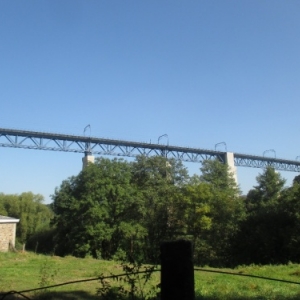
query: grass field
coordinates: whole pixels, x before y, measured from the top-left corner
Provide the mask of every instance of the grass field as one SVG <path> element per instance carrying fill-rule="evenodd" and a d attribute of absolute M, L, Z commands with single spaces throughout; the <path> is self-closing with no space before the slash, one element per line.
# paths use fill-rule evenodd
<path fill-rule="evenodd" d="M 124 272 L 119 262 L 111 261 L 97 260 L 90 258 L 81 259 L 72 257 L 62 257 L 38 255 L 32 253 L 27 252 L 23 253 L 0 253 L 0 294 L 4 294 L 10 291 L 21 291 L 78 280 L 84 280 L 97 277 L 101 275 L 120 274 Z M 239 299 L 285 299 L 289 300 L 300 299 L 300 285 L 232 275 L 195 271 L 195 283 L 196 299 L 226 299 L 230 300 Z M 76 283 L 40 291 L 22 293 L 27 297 L 31 299 L 69 299 L 102 299 L 96 294 L 97 290 L 101 285 L 99 280 Z M 222 271 L 268 277 L 291 281 L 300 283 L 300 265 L 296 264 L 289 264 L 284 266 L 251 266 L 239 267 L 235 269 L 219 269 Z M 160 279 L 160 275 L 157 271 L 153 276 L 150 286 L 158 284 Z M 14 299 L 25 299 L 23 297 L 15 295 L 5 296 L 5 300 Z M 120 283 L 110 279 L 107 282 L 112 285 L 120 285 Z M 204 268 L 208 270 L 217 271 L 217 269 Z M 0 295 L 0 299 L 4 297 Z"/>

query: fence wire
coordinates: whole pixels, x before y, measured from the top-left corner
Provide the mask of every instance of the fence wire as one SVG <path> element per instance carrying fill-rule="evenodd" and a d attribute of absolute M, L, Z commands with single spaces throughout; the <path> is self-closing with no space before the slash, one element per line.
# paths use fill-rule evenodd
<path fill-rule="evenodd" d="M 111 279 L 130 275 L 139 274 L 143 274 L 161 271 L 160 268 L 156 270 L 144 271 L 139 271 L 132 273 L 124 273 L 115 275 L 103 276 L 88 279 L 76 280 L 48 286 L 31 289 L 24 290 L 20 291 L 10 291 L 0 295 L 1 296 L 0 300 L 4 300 L 7 296 L 12 295 L 19 295 L 28 300 L 33 300 L 23 293 L 36 292 L 34 291 L 44 290 L 52 288 L 59 287 L 72 284 L 87 282 L 107 279 Z M 284 283 L 300 285 L 300 282 L 293 281 L 267 277 L 255 275 L 239 273 L 230 272 L 224 271 L 201 268 L 194 268 L 194 271 L 206 272 L 219 274 L 235 276 L 239 276 L 253 278 L 264 280 L 274 281 Z"/>

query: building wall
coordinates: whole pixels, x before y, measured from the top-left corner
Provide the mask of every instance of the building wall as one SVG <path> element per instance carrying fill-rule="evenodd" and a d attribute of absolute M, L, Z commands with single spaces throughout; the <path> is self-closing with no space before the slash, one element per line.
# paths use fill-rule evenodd
<path fill-rule="evenodd" d="M 13 247 L 15 244 L 15 237 L 16 227 L 16 223 L 0 223 L 0 250 L 1 252 L 5 252 L 9 250 L 9 247 L 10 243 Z"/>

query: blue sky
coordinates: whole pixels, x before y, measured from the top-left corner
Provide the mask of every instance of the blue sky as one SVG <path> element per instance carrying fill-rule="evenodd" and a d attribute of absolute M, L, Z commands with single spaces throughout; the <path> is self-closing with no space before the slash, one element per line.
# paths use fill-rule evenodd
<path fill-rule="evenodd" d="M 81 135 L 86 125 L 91 124 L 91 136 L 146 142 L 156 142 L 159 136 L 167 133 L 170 145 L 214 149 L 217 143 L 225 142 L 228 151 L 258 155 L 262 155 L 265 150 L 274 149 L 278 158 L 295 159 L 300 153 L 299 127 L 300 91 L 300 2 L 296 0 L 267 0 L 139 1 L 79 1 L 75 0 L 23 1 L 0 1 L 0 127 Z M 0 148 L 0 193 L 19 193 L 26 191 L 43 194 L 46 201 L 63 180 L 78 173 L 82 167 L 80 154 Z M 256 183 L 255 178 L 261 169 L 238 168 L 239 183 L 245 193 Z M 296 174 L 284 172 L 288 185 Z M 198 173 L 199 165 L 188 165 L 192 173 Z"/>

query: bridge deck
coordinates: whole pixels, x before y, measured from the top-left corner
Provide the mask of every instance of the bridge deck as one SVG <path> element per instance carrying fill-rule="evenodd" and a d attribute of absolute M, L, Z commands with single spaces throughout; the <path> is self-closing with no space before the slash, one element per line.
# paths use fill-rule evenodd
<path fill-rule="evenodd" d="M 202 162 L 209 159 L 218 159 L 225 163 L 226 152 L 216 151 L 204 149 L 175 146 L 159 144 L 145 143 L 129 141 L 108 139 L 86 136 L 81 136 L 20 130 L 0 128 L 0 147 L 10 147 L 28 149 L 60 151 L 82 153 L 96 155 L 106 155 L 134 157 L 138 155 L 154 156 L 155 155 L 162 155 L 168 158 L 173 158 L 188 162 Z M 300 172 L 300 161 L 275 158 L 263 156 L 257 156 L 245 154 L 234 153 L 234 162 L 235 166 L 251 167 L 258 168 L 263 168 L 267 166 L 271 166 L 278 170 Z"/>

